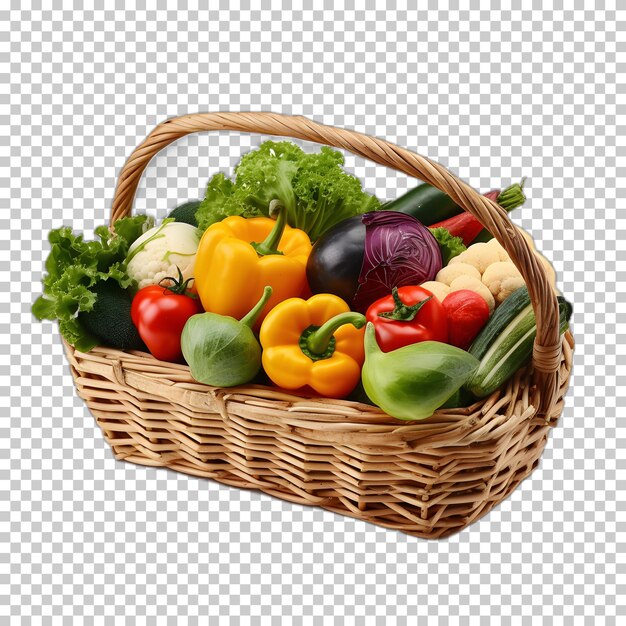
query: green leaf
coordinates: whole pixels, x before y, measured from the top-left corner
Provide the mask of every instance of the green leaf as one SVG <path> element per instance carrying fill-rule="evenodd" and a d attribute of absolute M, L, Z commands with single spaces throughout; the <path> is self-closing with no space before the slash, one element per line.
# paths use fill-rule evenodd
<path fill-rule="evenodd" d="M 148 230 L 154 226 L 154 219 L 145 215 L 137 215 L 137 216 L 122 218 L 117 220 L 114 225 L 116 236 L 124 240 L 129 247 L 137 239 Z"/>
<path fill-rule="evenodd" d="M 32 307 L 32 311 L 35 317 L 40 320 L 47 319 L 52 320 L 56 319 L 55 311 L 56 307 L 55 300 L 42 295 L 35 302 Z"/>
<path fill-rule="evenodd" d="M 67 226 L 49 232 L 50 252 L 45 265 L 47 274 L 43 278 L 43 295 L 34 302 L 31 313 L 38 319 L 58 319 L 60 331 L 67 342 L 84 352 L 101 343 L 82 326 L 79 320 L 80 313 L 92 311 L 97 298 L 93 290 L 96 283 L 112 278 L 124 289 L 137 286 L 126 270 L 125 258 L 131 244 L 153 224 L 153 219 L 144 215 L 119 219 L 115 224 L 116 230 L 114 235 L 106 226 L 100 226 L 95 229 L 96 240 L 84 241 L 83 236 L 72 232 Z"/>
<path fill-rule="evenodd" d="M 196 219 L 201 230 L 204 230 L 214 223 L 220 221 L 229 215 L 238 215 L 244 210 L 232 207 L 233 182 L 222 173 L 218 173 L 211 178 L 207 186 L 205 197 L 196 212 Z"/>
<path fill-rule="evenodd" d="M 341 153 L 326 146 L 316 153 L 306 153 L 294 143 L 286 141 L 282 142 L 266 141 L 255 150 L 243 155 L 235 170 L 235 183 L 221 174 L 216 174 L 209 182 L 205 197 L 196 213 L 199 226 L 202 230 L 230 215 L 241 215 L 245 217 L 268 216 L 271 200 L 278 200 L 286 211 L 289 225 L 302 229 L 314 240 L 338 222 L 348 217 L 378 209 L 381 203 L 373 196 L 363 191 L 360 181 L 343 170 L 344 159 Z"/>
<path fill-rule="evenodd" d="M 431 229 L 431 232 L 437 241 L 441 250 L 443 266 L 445 267 L 452 258 L 459 255 L 467 249 L 461 237 L 453 236 L 446 228 L 440 227 L 438 228 Z"/>

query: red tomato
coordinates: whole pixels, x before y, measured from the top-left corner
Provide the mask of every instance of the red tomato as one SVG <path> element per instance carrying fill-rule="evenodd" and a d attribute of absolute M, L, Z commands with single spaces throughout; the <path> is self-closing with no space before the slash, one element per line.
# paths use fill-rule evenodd
<path fill-rule="evenodd" d="M 180 340 L 184 325 L 191 316 L 203 312 L 199 299 L 183 294 L 177 293 L 166 287 L 155 285 L 150 285 L 139 290 L 132 301 L 131 312 L 131 318 L 138 330 L 140 336 L 154 357 L 160 360 L 173 362 L 182 361 L 183 357 L 181 349 Z"/>
<path fill-rule="evenodd" d="M 366 318 L 374 324 L 378 344 L 383 352 L 389 352 L 408 345 L 424 341 L 432 341 L 447 342 L 448 336 L 448 326 L 446 314 L 439 300 L 427 290 L 419 286 L 407 286 L 393 289 L 392 295 L 382 298 L 370 305 L 366 313 Z"/>
<path fill-rule="evenodd" d="M 471 290 L 461 290 L 450 293 L 446 296 L 442 304 L 448 318 L 450 331 L 449 344 L 467 350 L 471 345 L 474 339 L 489 319 L 490 313 L 489 306 L 481 296 Z"/>

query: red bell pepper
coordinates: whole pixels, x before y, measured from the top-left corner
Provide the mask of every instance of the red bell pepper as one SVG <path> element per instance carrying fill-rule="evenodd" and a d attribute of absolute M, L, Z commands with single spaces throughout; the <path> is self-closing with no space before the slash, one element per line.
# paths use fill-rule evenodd
<path fill-rule="evenodd" d="M 424 341 L 432 341 L 447 342 L 448 336 L 448 324 L 446 314 L 439 300 L 429 291 L 419 286 L 405 286 L 398 288 L 394 288 L 391 295 L 382 298 L 376 301 L 367 309 L 366 316 L 367 320 L 373 323 L 375 327 L 377 343 L 383 352 L 389 352 L 408 345 Z"/>

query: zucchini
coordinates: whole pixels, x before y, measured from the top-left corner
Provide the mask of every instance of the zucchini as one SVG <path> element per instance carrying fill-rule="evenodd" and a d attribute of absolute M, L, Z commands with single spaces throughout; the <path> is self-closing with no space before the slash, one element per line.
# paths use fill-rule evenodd
<path fill-rule="evenodd" d="M 498 308 L 474 341 L 468 352 L 481 361 L 478 368 L 465 384 L 465 388 L 477 397 L 484 397 L 489 395 L 509 379 L 518 369 L 527 364 L 530 360 L 536 335 L 536 321 L 527 287 L 522 287 L 516 291 Z M 560 296 L 558 298 L 561 334 L 567 330 L 572 311 L 572 305 Z"/>
<path fill-rule="evenodd" d="M 419 220 L 423 225 L 430 226 L 465 212 L 448 195 L 429 184 L 423 183 L 394 200 L 384 204 L 380 209 L 398 211 L 412 216 Z M 524 179 L 519 183 L 515 183 L 502 191 L 489 191 L 484 195 L 496 202 L 503 208 L 509 212 L 524 203 L 526 199 L 523 193 Z M 494 237 L 484 228 L 472 242 L 487 241 Z"/>
<path fill-rule="evenodd" d="M 380 209 L 398 211 L 413 216 L 426 226 L 434 224 L 459 214 L 464 211 L 448 195 L 429 184 L 423 183 L 393 200 L 384 204 Z"/>

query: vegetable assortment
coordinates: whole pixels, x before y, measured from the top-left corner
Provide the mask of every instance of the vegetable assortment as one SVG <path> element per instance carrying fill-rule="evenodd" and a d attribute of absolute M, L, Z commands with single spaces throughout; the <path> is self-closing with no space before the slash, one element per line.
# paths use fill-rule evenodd
<path fill-rule="evenodd" d="M 43 294 L 32 307 L 38 319 L 57 319 L 64 340 L 83 352 L 101 344 L 124 350 L 148 350 L 158 360 L 187 363 L 194 380 L 221 388 L 268 381 L 283 389 L 333 398 L 362 397 L 399 420 L 425 419 L 439 408 L 467 406 L 498 389 L 531 359 L 537 326 L 525 281 L 502 246 L 472 217 L 436 188 L 424 183 L 386 204 L 364 191 L 359 180 L 344 170 L 342 154 L 328 147 L 308 154 L 293 143 L 268 141 L 242 157 L 231 178 L 220 172 L 209 180 L 204 199 L 180 204 L 158 226 L 147 215 L 117 220 L 112 229 L 97 227 L 95 241 L 85 241 L 66 227 L 51 231 Z M 508 211 L 524 203 L 523 182 L 485 195 Z M 572 306 L 559 295 L 561 333 L 568 327 Z M 545 258 L 535 252 L 555 284 L 554 272 Z M 531 236 L 519 231 L 533 249 Z"/>
<path fill-rule="evenodd" d="M 328 232 L 314 246 L 307 265 L 307 279 L 313 293 L 333 293 L 343 298 L 356 310 L 364 312 L 370 304 L 381 297 L 388 295 L 393 287 L 417 284 L 434 279 L 442 264 L 442 255 L 437 241 L 431 232 L 415 218 L 393 211 L 370 212 L 347 220 Z"/>

